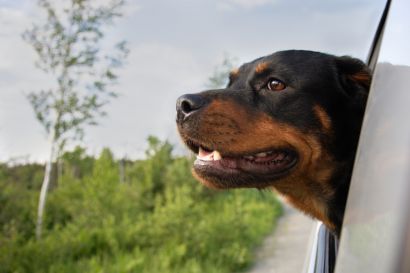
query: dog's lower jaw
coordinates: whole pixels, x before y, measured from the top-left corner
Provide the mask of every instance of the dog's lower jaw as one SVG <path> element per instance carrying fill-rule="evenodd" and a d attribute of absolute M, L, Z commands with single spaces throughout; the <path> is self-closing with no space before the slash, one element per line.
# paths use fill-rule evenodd
<path fill-rule="evenodd" d="M 239 181 L 225 178 L 227 180 L 215 181 L 212 177 L 208 177 L 203 173 L 194 171 L 194 176 L 206 186 L 212 188 L 225 189 L 241 187 L 262 188 L 272 188 L 282 196 L 289 203 L 306 214 L 323 222 L 331 232 L 338 236 L 342 224 L 344 209 L 350 177 L 343 177 L 350 172 L 350 168 L 345 168 L 348 164 L 335 161 L 333 158 L 325 154 L 321 154 L 320 159 L 313 161 L 307 160 L 301 160 L 299 165 L 296 165 L 288 174 L 273 180 L 257 180 L 253 179 L 253 182 L 243 180 Z M 241 178 L 246 180 L 246 176 Z"/>

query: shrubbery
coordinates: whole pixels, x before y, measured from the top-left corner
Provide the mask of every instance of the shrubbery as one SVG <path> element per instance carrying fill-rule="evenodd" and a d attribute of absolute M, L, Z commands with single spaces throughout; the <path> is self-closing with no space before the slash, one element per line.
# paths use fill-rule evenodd
<path fill-rule="evenodd" d="M 183 157 L 173 157 L 171 153 L 172 147 L 167 143 L 162 143 L 154 138 L 149 138 L 150 146 L 147 152 L 147 160 L 126 161 L 125 182 L 121 182 L 118 164 L 109 150 L 104 150 L 98 159 L 93 159 L 84 155 L 83 149 L 64 155 L 64 172 L 58 184 L 50 192 L 47 202 L 44 234 L 42 240 L 36 240 L 34 234 L 38 189 L 31 186 L 37 184 L 30 180 L 25 184 L 20 181 L 11 181 L 4 165 L 0 170 L 0 272 L 54 272 L 58 273 L 93 272 L 159 272 L 192 273 L 235 272 L 244 268 L 250 263 L 253 249 L 272 228 L 281 208 L 272 193 L 252 190 L 213 191 L 207 189 L 192 178 L 190 171 L 190 159 Z"/>

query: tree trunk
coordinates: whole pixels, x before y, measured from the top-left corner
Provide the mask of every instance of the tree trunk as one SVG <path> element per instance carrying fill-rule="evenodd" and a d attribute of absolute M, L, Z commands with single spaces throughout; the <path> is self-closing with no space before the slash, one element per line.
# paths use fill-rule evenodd
<path fill-rule="evenodd" d="M 49 187 L 55 153 L 55 148 L 56 144 L 55 133 L 53 129 L 50 135 L 50 136 L 50 138 L 51 146 L 49 158 L 45 166 L 45 172 L 40 194 L 38 206 L 38 210 L 36 228 L 36 238 L 39 239 L 41 238 L 44 211 L 46 200 L 47 192 Z"/>

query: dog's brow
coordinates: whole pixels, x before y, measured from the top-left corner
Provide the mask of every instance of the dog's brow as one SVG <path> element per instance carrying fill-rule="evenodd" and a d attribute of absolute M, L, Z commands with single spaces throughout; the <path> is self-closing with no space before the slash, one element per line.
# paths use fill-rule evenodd
<path fill-rule="evenodd" d="M 230 75 L 229 73 L 230 77 L 237 77 L 239 73 L 239 68 L 233 68 L 235 69 L 231 70 Z"/>
<path fill-rule="evenodd" d="M 314 111 L 316 115 L 319 120 L 324 131 L 328 134 L 330 134 L 332 125 L 331 120 L 329 116 L 324 109 L 320 106 L 316 104 L 313 108 Z"/>
<path fill-rule="evenodd" d="M 266 70 L 269 66 L 267 62 L 262 62 L 258 64 L 257 65 L 255 68 L 255 72 L 257 73 L 261 73 Z"/>

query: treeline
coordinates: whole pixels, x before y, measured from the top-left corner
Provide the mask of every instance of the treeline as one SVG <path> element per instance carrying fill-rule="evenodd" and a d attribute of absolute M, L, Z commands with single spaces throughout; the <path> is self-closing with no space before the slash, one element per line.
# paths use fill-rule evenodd
<path fill-rule="evenodd" d="M 253 249 L 272 228 L 281 208 L 272 193 L 253 190 L 214 191 L 207 189 L 191 177 L 191 158 L 173 156 L 171 144 L 150 137 L 145 160 L 130 161 L 115 160 L 109 149 L 104 149 L 98 158 L 90 157 L 82 147 L 63 154 L 55 169 L 46 206 L 43 236 L 39 241 L 35 237 L 35 223 L 39 193 L 43 174 L 43 166 L 36 164 L 10 166 L 6 164 L 0 164 L 0 272 L 57 272 L 61 273 L 86 272 L 160 272 L 191 273 L 236 272 L 247 267 L 251 261 Z"/>

